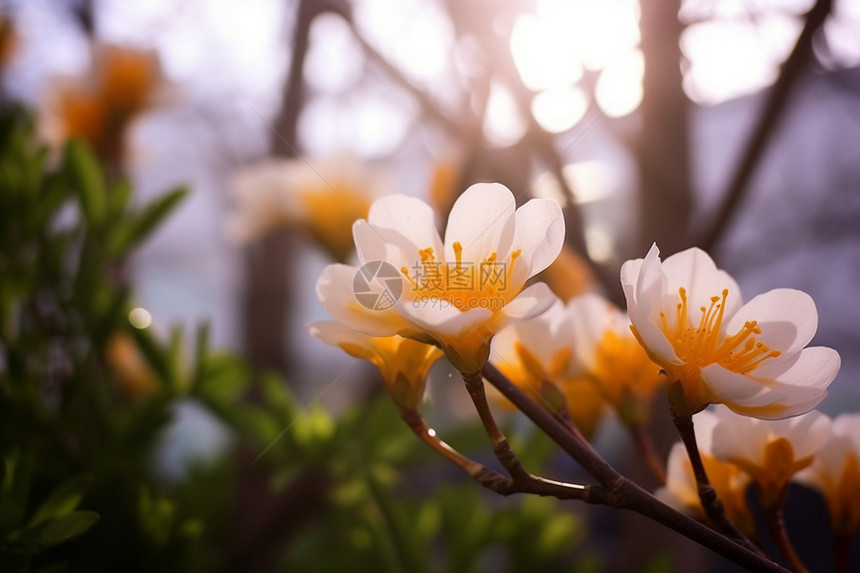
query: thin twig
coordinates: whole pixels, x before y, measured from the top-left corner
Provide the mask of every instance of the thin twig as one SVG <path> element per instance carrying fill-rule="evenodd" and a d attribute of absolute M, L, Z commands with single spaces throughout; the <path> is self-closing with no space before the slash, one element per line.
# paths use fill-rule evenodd
<path fill-rule="evenodd" d="M 400 413 L 401 417 L 418 437 L 447 459 L 463 469 L 476 481 L 483 486 L 495 492 L 505 496 L 517 493 L 528 493 L 565 499 L 576 499 L 591 503 L 604 503 L 603 489 L 599 486 L 565 483 L 533 476 L 527 473 L 516 478 L 505 476 L 461 454 L 437 436 L 436 432 L 429 427 L 424 419 L 417 411 L 403 409 Z"/>
<path fill-rule="evenodd" d="M 697 484 L 700 501 L 705 513 L 717 529 L 737 542 L 752 551 L 760 553 L 759 549 L 728 519 L 723 506 L 708 478 L 697 444 L 692 417 L 691 415 L 677 416 L 673 414 L 672 418 L 688 454 Z"/>
<path fill-rule="evenodd" d="M 658 457 L 655 450 L 653 442 L 642 424 L 636 423 L 628 424 L 628 429 L 636 447 L 642 456 L 649 469 L 661 485 L 665 485 L 666 481 L 666 474 L 664 466 Z"/>
<path fill-rule="evenodd" d="M 494 453 L 513 479 L 521 478 L 529 474 L 524 468 L 495 421 L 486 398 L 482 373 L 478 371 L 473 373 L 462 373 L 466 388 L 475 406 L 481 420 L 492 443 Z"/>
<path fill-rule="evenodd" d="M 766 557 L 739 544 L 690 517 L 671 508 L 634 483 L 622 476 L 594 450 L 576 440 L 562 424 L 509 380 L 493 365 L 488 364 L 483 367 L 483 376 L 549 437 L 603 485 L 606 499 L 605 505 L 631 510 L 666 526 L 752 571 L 790 573 L 785 569 Z"/>
<path fill-rule="evenodd" d="M 848 568 L 852 539 L 851 535 L 837 533 L 834 538 L 834 573 L 848 573 L 849 569 Z"/>
<path fill-rule="evenodd" d="M 770 91 L 763 113 L 746 145 L 740 162 L 724 196 L 725 197 L 713 223 L 699 239 L 698 245 L 707 251 L 712 249 L 725 231 L 732 219 L 748 188 L 749 184 L 773 134 L 787 106 L 788 99 L 794 85 L 812 53 L 812 44 L 815 33 L 823 24 L 832 9 L 832 0 L 818 0 L 806 16 L 804 27 L 791 53 L 785 61 L 780 74 Z"/>
<path fill-rule="evenodd" d="M 776 507 L 766 511 L 766 516 L 768 527 L 783 554 L 787 557 L 795 573 L 808 573 L 808 570 L 798 556 L 788 536 L 784 520 L 783 512 L 781 507 Z"/>

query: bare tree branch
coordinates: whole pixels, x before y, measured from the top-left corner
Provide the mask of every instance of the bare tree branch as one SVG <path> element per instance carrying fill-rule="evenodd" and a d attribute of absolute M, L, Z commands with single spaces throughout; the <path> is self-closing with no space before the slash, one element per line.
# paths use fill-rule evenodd
<path fill-rule="evenodd" d="M 832 9 L 832 0 L 818 0 L 806 16 L 804 27 L 791 53 L 784 63 L 779 77 L 771 89 L 762 114 L 746 146 L 740 162 L 725 192 L 723 202 L 714 218 L 711 226 L 699 238 L 697 245 L 706 250 L 712 250 L 728 227 L 747 191 L 751 180 L 787 106 L 792 89 L 805 68 L 812 54 L 812 43 L 816 32 L 823 24 Z"/>

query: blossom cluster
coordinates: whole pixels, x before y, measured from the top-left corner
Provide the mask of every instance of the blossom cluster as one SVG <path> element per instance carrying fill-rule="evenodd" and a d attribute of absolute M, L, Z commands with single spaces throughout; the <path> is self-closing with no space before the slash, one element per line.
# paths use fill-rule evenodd
<path fill-rule="evenodd" d="M 813 409 L 823 400 L 840 367 L 840 355 L 832 348 L 808 346 L 817 329 L 818 313 L 810 296 L 795 289 L 774 289 L 744 302 L 738 284 L 703 251 L 694 247 L 661 260 L 655 244 L 644 258 L 626 261 L 619 276 L 627 306 L 626 313 L 596 293 L 580 293 L 563 303 L 545 283 L 526 281 L 549 266 L 563 250 L 564 222 L 559 204 L 549 199 L 532 199 L 518 208 L 513 194 L 501 184 L 481 183 L 469 187 L 453 204 L 443 238 L 436 229 L 433 209 L 421 200 L 401 195 L 383 196 L 371 205 L 366 219 L 357 219 L 351 228 L 360 267 L 338 264 L 327 266 L 316 286 L 317 297 L 335 321 L 310 325 L 312 335 L 375 364 L 400 411 L 413 411 L 419 406 L 430 368 L 443 354 L 471 385 L 488 363 L 576 434 L 588 437 L 610 410 L 636 434 L 648 419 L 654 394 L 666 384 L 670 411 L 685 441 L 672 447 L 666 476 L 649 447 L 640 448 L 664 485 L 657 494 L 670 505 L 705 516 L 702 493 L 709 477 L 727 518 L 746 534 L 754 534 L 755 524 L 747 506 L 746 490 L 754 483 L 766 509 L 780 512 L 790 481 L 802 482 L 820 491 L 827 501 L 835 533 L 852 536 L 860 526 L 860 413 L 832 420 Z M 464 272 L 467 264 L 502 269 L 493 281 L 430 280 L 442 269 Z M 386 305 L 370 305 L 359 299 L 354 286 L 360 276 L 363 291 L 377 289 L 387 295 Z M 367 264 L 389 264 L 391 274 L 366 273 Z M 487 428 L 498 445 L 500 438 L 492 421 Z M 392 297 L 391 281 L 403 281 Z"/>
<path fill-rule="evenodd" d="M 765 510 L 779 508 L 784 501 L 789 484 L 793 482 L 805 485 L 818 491 L 826 502 L 834 534 L 849 537 L 860 531 L 860 498 L 856 495 L 860 488 L 860 414 L 844 414 L 833 419 L 815 410 L 799 416 L 778 420 L 764 420 L 736 414 L 725 407 L 719 406 L 694 415 L 697 442 L 710 480 L 731 519 L 749 536 L 755 533 L 753 514 L 747 504 L 747 489 L 754 485 Z M 677 442 L 670 451 L 666 486 L 657 491 L 657 495 L 672 506 L 704 517 L 692 468 L 682 443 Z"/>

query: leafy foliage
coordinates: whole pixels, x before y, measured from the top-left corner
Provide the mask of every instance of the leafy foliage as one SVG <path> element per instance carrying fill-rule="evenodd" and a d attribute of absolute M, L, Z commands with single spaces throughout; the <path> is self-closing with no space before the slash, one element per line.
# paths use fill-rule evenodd
<path fill-rule="evenodd" d="M 386 398 L 349 408 L 335 419 L 322 405 L 302 406 L 277 375 L 254 376 L 239 357 L 210 349 L 205 324 L 189 339 L 178 327 L 163 338 L 151 328 L 136 328 L 127 319 L 134 305 L 124 261 L 171 213 L 187 193 L 179 188 L 146 205 L 135 205 L 129 180 L 108 176 L 87 146 L 73 140 L 56 159 L 35 142 L 31 117 L 16 108 L 0 117 L 0 494 L 0 571 L 199 571 L 240 570 L 461 571 L 504 570 L 554 570 L 582 542 L 582 522 L 547 499 L 503 500 L 478 488 L 415 439 Z M 199 404 L 231 431 L 230 445 L 211 461 L 190 466 L 180 479 L 168 479 L 154 471 L 153 458 L 181 404 Z M 486 446 L 482 430 L 474 426 L 451 432 L 460 448 Z M 538 439 L 522 446 L 531 465 L 545 462 L 549 449 Z M 449 485 L 434 491 L 441 473 Z"/>

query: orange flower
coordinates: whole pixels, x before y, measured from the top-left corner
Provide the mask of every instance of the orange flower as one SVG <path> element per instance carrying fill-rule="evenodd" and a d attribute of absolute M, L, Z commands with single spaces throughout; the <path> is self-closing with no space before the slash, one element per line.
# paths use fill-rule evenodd
<path fill-rule="evenodd" d="M 147 364 L 143 356 L 131 336 L 126 333 L 119 333 L 112 336 L 107 342 L 105 348 L 105 359 L 109 368 L 117 380 L 119 391 L 124 397 L 134 400 L 141 399 L 154 392 L 157 385 L 156 376 Z"/>
<path fill-rule="evenodd" d="M 158 102 L 160 94 L 166 84 L 162 74 L 157 54 L 152 50 L 144 50 L 103 44 L 93 47 L 94 66 L 88 75 L 83 77 L 61 79 L 55 82 L 47 98 L 43 121 L 43 130 L 49 142 L 56 146 L 73 137 L 85 140 L 102 158 L 118 163 L 122 158 L 124 139 L 128 128 L 134 119 Z"/>

